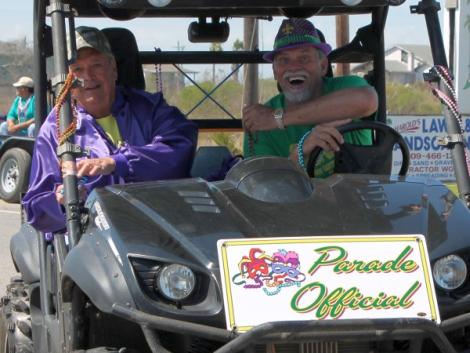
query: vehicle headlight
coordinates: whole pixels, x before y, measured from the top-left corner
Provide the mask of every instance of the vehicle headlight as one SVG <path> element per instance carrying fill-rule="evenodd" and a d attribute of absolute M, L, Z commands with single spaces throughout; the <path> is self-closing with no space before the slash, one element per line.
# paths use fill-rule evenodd
<path fill-rule="evenodd" d="M 433 275 L 434 279 L 438 285 L 442 288 L 446 290 L 453 290 L 457 288 L 463 284 L 466 278 L 467 274 L 467 268 L 465 263 L 463 259 L 456 255 L 450 255 L 440 259 L 436 261 L 433 267 Z"/>
<path fill-rule="evenodd" d="M 341 1 L 344 5 L 351 6 L 355 6 L 361 3 L 363 1 L 361 0 L 341 0 Z"/>
<path fill-rule="evenodd" d="M 152 6 L 157 7 L 164 7 L 168 5 L 172 0 L 148 0 L 148 1 Z"/>
<path fill-rule="evenodd" d="M 98 0 L 99 3 L 104 6 L 108 8 L 119 8 L 123 6 L 127 3 L 127 0 Z"/>
<path fill-rule="evenodd" d="M 166 297 L 171 300 L 178 301 L 187 298 L 192 292 L 195 286 L 195 276 L 192 270 L 186 266 L 177 264 L 172 264 L 163 267 L 156 275 L 156 285 L 158 290 Z"/>

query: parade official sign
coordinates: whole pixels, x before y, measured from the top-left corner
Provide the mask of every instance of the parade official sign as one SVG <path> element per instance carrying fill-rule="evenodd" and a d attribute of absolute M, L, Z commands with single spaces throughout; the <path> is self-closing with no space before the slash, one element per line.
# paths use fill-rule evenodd
<path fill-rule="evenodd" d="M 422 116 L 389 116 L 387 120 L 387 124 L 392 127 L 403 136 L 410 150 L 410 166 L 407 175 L 430 178 L 445 181 L 450 181 L 455 180 L 451 151 L 438 144 L 439 139 L 447 135 L 445 121 L 444 117 Z M 393 157 L 393 166 L 392 173 L 397 173 L 401 165 L 401 154 L 398 148 L 396 148 Z M 468 134 L 470 131 L 470 117 L 463 117 L 466 146 L 470 146 L 470 138 Z"/>
<path fill-rule="evenodd" d="M 242 332 L 265 322 L 290 320 L 327 320 L 373 318 L 424 318 L 440 323 L 439 314 L 424 237 L 420 235 L 378 236 L 346 236 L 240 239 L 219 240 L 218 245 L 219 259 L 223 289 L 227 329 Z"/>

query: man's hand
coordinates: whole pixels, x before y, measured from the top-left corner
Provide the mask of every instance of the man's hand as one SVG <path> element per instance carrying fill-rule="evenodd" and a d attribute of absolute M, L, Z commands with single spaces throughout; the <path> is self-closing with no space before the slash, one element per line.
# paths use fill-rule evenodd
<path fill-rule="evenodd" d="M 304 157 L 309 156 L 313 150 L 317 147 L 321 147 L 324 151 L 339 151 L 340 145 L 344 143 L 343 137 L 336 128 L 337 127 L 351 122 L 351 119 L 345 119 L 322 124 L 316 125 L 312 132 L 308 136 L 305 140 L 303 146 L 303 151 Z M 296 147 L 290 153 L 289 159 L 299 164 L 298 156 L 298 152 Z"/>
<path fill-rule="evenodd" d="M 115 169 L 115 161 L 110 157 L 101 157 L 103 158 L 83 159 L 77 162 L 77 177 L 80 178 L 84 176 L 88 176 L 107 175 L 111 174 Z"/>
<path fill-rule="evenodd" d="M 11 134 L 15 134 L 19 131 L 27 128 L 33 123 L 34 123 L 34 118 L 32 118 L 25 122 L 16 124 L 11 120 L 9 120 L 8 125 L 8 132 Z"/>
<path fill-rule="evenodd" d="M 351 119 L 346 119 L 317 125 L 306 139 L 303 146 L 304 155 L 307 155 L 311 153 L 315 147 L 321 147 L 325 151 L 339 151 L 340 145 L 344 143 L 343 137 L 336 128 L 337 127 L 351 122 Z"/>
<path fill-rule="evenodd" d="M 8 133 L 11 134 L 16 134 L 19 130 L 23 129 L 22 128 L 20 124 L 16 124 L 11 120 L 9 120 L 8 123 Z"/>
<path fill-rule="evenodd" d="M 277 125 L 274 118 L 274 111 L 273 109 L 260 104 L 254 104 L 243 108 L 242 115 L 243 125 L 246 131 L 252 132 L 259 131 L 278 129 Z"/>

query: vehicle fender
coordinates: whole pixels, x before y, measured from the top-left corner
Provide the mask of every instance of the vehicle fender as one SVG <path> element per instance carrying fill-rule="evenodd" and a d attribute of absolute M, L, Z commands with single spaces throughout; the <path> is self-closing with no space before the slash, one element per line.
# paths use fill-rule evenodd
<path fill-rule="evenodd" d="M 65 259 L 62 274 L 62 291 L 64 301 L 71 301 L 73 285 L 77 285 L 88 297 L 95 306 L 100 310 L 107 313 L 111 312 L 114 303 L 130 307 L 136 307 L 122 270 L 123 265 L 120 262 L 120 256 L 116 257 L 106 239 L 99 235 L 84 235 L 77 245 L 70 251 Z"/>
<path fill-rule="evenodd" d="M 34 138 L 18 136 L 10 136 L 12 137 L 8 137 L 2 141 L 0 141 L 0 159 L 6 151 L 12 148 L 20 148 L 26 150 L 32 157 L 35 139 L 34 141 Z"/>
<path fill-rule="evenodd" d="M 27 223 L 23 223 L 18 233 L 13 235 L 10 241 L 10 249 L 13 260 L 17 270 L 22 274 L 24 282 L 28 284 L 39 281 L 40 276 L 39 265 L 39 258 L 38 237 L 40 233 Z"/>

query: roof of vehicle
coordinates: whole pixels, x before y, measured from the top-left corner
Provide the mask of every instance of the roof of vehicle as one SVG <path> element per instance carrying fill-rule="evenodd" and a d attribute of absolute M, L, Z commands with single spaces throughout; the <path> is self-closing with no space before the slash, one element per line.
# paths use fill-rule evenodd
<path fill-rule="evenodd" d="M 372 12 L 374 8 L 401 4 L 406 0 L 363 0 L 356 6 L 347 6 L 340 0 L 222 0 L 173 0 L 165 7 L 153 7 L 148 0 L 128 0 L 121 6 L 110 11 L 129 10 L 146 10 L 138 17 L 197 17 L 202 16 L 213 17 L 277 16 L 308 17 L 315 15 L 352 14 L 360 14 Z M 75 9 L 79 17 L 102 17 L 103 15 L 96 0 L 64 0 Z"/>

